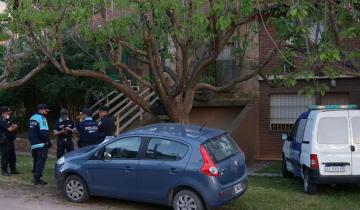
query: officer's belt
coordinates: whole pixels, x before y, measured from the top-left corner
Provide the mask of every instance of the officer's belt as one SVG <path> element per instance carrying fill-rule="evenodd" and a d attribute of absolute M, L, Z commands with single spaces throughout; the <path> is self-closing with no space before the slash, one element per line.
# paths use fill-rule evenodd
<path fill-rule="evenodd" d="M 36 144 L 31 146 L 32 151 L 34 149 L 42 148 L 46 145 L 43 143 L 39 143 L 41 144 Z"/>

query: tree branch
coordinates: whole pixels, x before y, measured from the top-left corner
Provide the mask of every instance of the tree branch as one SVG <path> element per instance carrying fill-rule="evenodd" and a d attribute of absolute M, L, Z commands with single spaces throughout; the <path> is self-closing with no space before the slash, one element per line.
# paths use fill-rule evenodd
<path fill-rule="evenodd" d="M 140 75 L 139 75 L 127 65 L 122 63 L 117 63 L 113 65 L 119 69 L 119 70 L 122 69 L 126 71 L 128 73 L 135 79 L 145 86 L 149 88 L 154 89 L 153 85 L 149 82 L 144 80 L 145 79 L 142 79 Z"/>
<path fill-rule="evenodd" d="M 201 83 L 197 84 L 195 88 L 196 89 L 207 89 L 211 90 L 215 92 L 220 92 L 227 91 L 237 84 L 248 80 L 258 75 L 260 75 L 259 74 L 269 62 L 272 58 L 276 52 L 276 47 L 274 47 L 268 54 L 263 63 L 259 65 L 258 66 L 253 72 L 248 74 L 244 76 L 240 76 L 237 78 L 229 82 L 228 84 L 218 87 L 213 86 L 209 84 Z"/>
<path fill-rule="evenodd" d="M 49 61 L 49 59 L 45 59 L 39 63 L 37 67 L 33 69 L 28 73 L 20 79 L 16 80 L 12 82 L 7 81 L 8 78 L 4 80 L 0 83 L 0 88 L 1 90 L 13 88 L 19 87 L 27 82 L 39 73 L 45 68 Z"/>

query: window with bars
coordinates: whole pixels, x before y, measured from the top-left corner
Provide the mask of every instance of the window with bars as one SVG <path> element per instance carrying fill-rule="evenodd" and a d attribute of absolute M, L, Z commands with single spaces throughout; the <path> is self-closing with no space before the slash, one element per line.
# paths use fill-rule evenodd
<path fill-rule="evenodd" d="M 308 109 L 310 105 L 316 105 L 316 96 L 302 96 L 295 94 L 270 94 L 270 130 L 275 131 L 290 131 L 299 115 L 304 112 Z M 319 104 L 326 105 L 332 104 L 334 105 L 349 104 L 349 93 L 328 93 L 320 98 Z"/>
<path fill-rule="evenodd" d="M 314 105 L 316 102 L 315 96 L 310 97 L 308 96 L 302 96 L 295 94 L 270 94 L 270 130 L 275 131 L 290 131 L 293 125 L 300 114 L 304 112 L 308 109 L 310 105 Z"/>

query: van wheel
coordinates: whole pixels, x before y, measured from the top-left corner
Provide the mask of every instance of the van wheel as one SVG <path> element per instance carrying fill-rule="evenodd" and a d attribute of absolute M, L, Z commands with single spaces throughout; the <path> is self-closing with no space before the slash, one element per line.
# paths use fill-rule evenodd
<path fill-rule="evenodd" d="M 288 172 L 287 165 L 286 161 L 283 155 L 282 166 L 282 176 L 285 178 L 292 178 L 293 176 L 293 172 L 292 174 L 289 170 Z"/>
<path fill-rule="evenodd" d="M 202 202 L 200 197 L 195 193 L 193 191 L 187 190 L 182 190 L 177 193 L 176 194 L 173 200 L 172 205 L 174 210 L 181 210 L 185 209 L 192 210 L 205 210 Z"/>
<path fill-rule="evenodd" d="M 311 183 L 310 177 L 309 170 L 306 170 L 305 168 L 304 173 L 304 192 L 308 194 L 316 194 L 317 190 L 317 184 Z"/>
<path fill-rule="evenodd" d="M 89 198 L 90 197 L 88 189 L 85 183 L 82 179 L 82 178 L 77 175 L 70 175 L 70 176 L 66 178 L 63 184 L 63 193 L 65 198 L 69 201 L 77 203 L 81 203 L 87 201 Z"/>

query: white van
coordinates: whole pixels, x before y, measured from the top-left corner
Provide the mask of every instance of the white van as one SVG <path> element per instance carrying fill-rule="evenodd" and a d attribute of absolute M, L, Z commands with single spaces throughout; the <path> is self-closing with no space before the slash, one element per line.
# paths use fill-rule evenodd
<path fill-rule="evenodd" d="M 300 115 L 295 124 L 290 134 L 282 133 L 282 139 L 284 140 L 283 149 L 283 162 L 282 173 L 284 177 L 298 176 L 303 178 L 304 182 L 304 191 L 309 194 L 314 194 L 317 190 L 317 184 L 360 183 L 360 110 L 356 110 L 356 105 L 328 105 L 326 106 L 312 106 L 309 110 Z"/>

